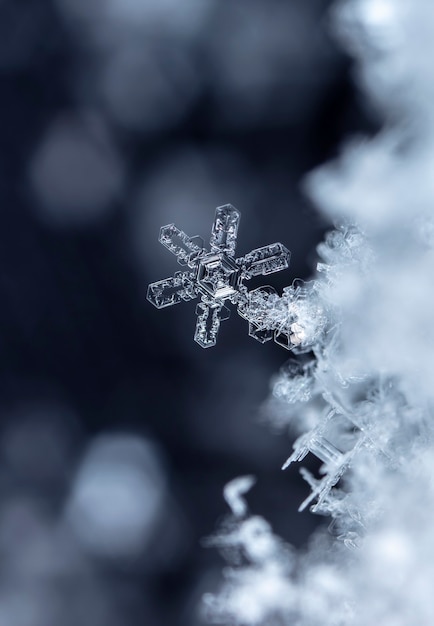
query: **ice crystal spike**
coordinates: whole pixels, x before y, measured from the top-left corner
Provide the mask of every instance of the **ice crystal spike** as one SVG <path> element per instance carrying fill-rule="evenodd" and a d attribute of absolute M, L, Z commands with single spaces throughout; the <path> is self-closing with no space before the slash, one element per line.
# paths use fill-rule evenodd
<path fill-rule="evenodd" d="M 159 309 L 199 297 L 202 301 L 196 306 L 197 321 L 194 340 L 204 348 L 215 346 L 221 321 L 229 318 L 229 310 L 223 305 L 227 299 L 237 307 L 238 313 L 249 321 L 249 335 L 263 343 L 275 337 L 274 331 L 261 326 L 257 319 L 252 320 L 245 314 L 249 293 L 242 282 L 256 276 L 266 275 L 286 269 L 289 265 L 290 253 L 281 243 L 277 242 L 254 250 L 243 257 L 235 258 L 240 212 L 231 205 L 217 207 L 211 233 L 209 253 L 204 247 L 202 241 L 197 237 L 192 238 L 172 224 L 163 226 L 160 231 L 159 242 L 177 257 L 178 264 L 189 267 L 190 271 L 176 272 L 174 276 L 151 284 L 148 288 L 147 299 Z M 278 294 L 270 287 L 263 287 L 263 293 Z"/>
<path fill-rule="evenodd" d="M 194 260 L 203 250 L 203 245 L 200 247 L 196 241 L 199 238 L 189 238 L 184 232 L 180 230 L 173 224 L 161 227 L 159 239 L 160 243 L 176 256 L 178 261 L 182 265 L 187 265 L 194 264 Z"/>
<path fill-rule="evenodd" d="M 197 306 L 196 310 L 197 318 L 196 328 L 194 338 L 197 343 L 204 348 L 215 346 L 221 321 L 223 321 L 229 318 L 230 311 L 223 305 L 211 307 L 204 302 L 200 302 Z"/>
<path fill-rule="evenodd" d="M 290 252 L 280 243 L 275 243 L 264 247 L 253 250 L 237 262 L 243 263 L 243 268 L 246 278 L 249 278 L 260 275 L 265 275 L 279 271 L 287 268 Z"/>
<path fill-rule="evenodd" d="M 183 300 L 189 300 L 197 296 L 191 274 L 187 272 L 177 272 L 174 276 L 154 283 L 149 286 L 147 296 L 148 300 L 158 308 L 162 308 L 177 304 Z"/>
<path fill-rule="evenodd" d="M 320 473 L 324 476 L 319 480 L 315 479 L 308 471 L 302 468 L 301 473 L 311 487 L 312 491 L 299 507 L 299 511 L 303 510 L 315 500 L 317 501 L 312 508 L 313 512 L 320 510 L 326 498 L 345 472 L 350 466 L 355 455 L 369 443 L 367 438 L 348 418 L 333 409 L 325 415 L 317 426 L 297 439 L 294 444 L 294 450 L 281 469 L 286 469 L 294 462 L 301 461 L 310 453 L 317 457 L 323 464 L 320 469 Z"/>
<path fill-rule="evenodd" d="M 241 215 L 239 211 L 229 204 L 217 208 L 212 230 L 210 242 L 211 251 L 218 253 L 220 252 L 225 253 L 229 256 L 234 256 L 236 247 L 238 227 Z"/>

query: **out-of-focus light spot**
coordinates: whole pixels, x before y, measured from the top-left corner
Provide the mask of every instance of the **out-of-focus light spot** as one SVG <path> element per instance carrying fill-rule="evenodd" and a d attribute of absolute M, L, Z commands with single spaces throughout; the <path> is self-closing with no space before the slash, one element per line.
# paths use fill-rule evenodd
<path fill-rule="evenodd" d="M 133 436 L 105 436 L 97 439 L 87 452 L 78 471 L 66 511 L 67 518 L 78 538 L 87 550 L 103 556 L 121 558 L 139 555 L 149 540 L 161 515 L 166 493 L 163 475 L 156 451 L 150 443 Z"/>
<path fill-rule="evenodd" d="M 356 0 L 352 3 L 337 4 L 338 28 L 347 46 L 358 54 L 365 55 L 369 50 L 384 53 L 394 51 L 395 57 L 398 48 L 406 38 L 406 34 L 402 28 L 403 11 L 405 11 L 404 4 L 393 2 L 389 0 Z M 400 61 L 398 56 L 388 64 L 388 70 L 393 76 L 396 72 Z M 367 53 L 366 58 L 373 64 L 384 61 L 383 54 L 379 56 Z"/>
<path fill-rule="evenodd" d="M 171 125 L 179 120 L 189 107 L 197 92 L 197 77 L 187 56 L 181 48 L 174 54 L 169 50 L 153 49 L 142 44 L 138 46 L 128 45 L 108 56 L 105 68 L 101 76 L 101 92 L 110 113 L 116 122 L 125 127 L 154 132 Z"/>
<path fill-rule="evenodd" d="M 397 6 L 397 3 L 390 0 L 366 0 L 361 7 L 361 19 L 369 38 L 369 35 L 377 49 L 384 51 L 388 51 L 397 50 L 397 46 L 403 43 L 405 36 L 402 28 L 403 6 Z"/>
<path fill-rule="evenodd" d="M 77 550 L 77 546 L 71 541 L 71 537 L 64 533 L 42 504 L 38 500 L 23 496 L 15 495 L 15 497 L 3 503 L 3 508 L 0 520 L 0 549 L 4 568 L 26 578 L 43 576 L 47 577 L 65 575 L 83 568 L 82 556 Z"/>
<path fill-rule="evenodd" d="M 313 101 L 312 90 L 317 90 L 329 74 L 331 58 L 324 40 L 310 37 L 311 27 L 309 11 L 296 3 L 266 2 L 254 0 L 247 3 L 220 3 L 217 12 L 217 26 L 210 31 L 206 44 L 211 58 L 210 70 L 214 87 L 214 96 L 218 104 L 219 117 L 227 124 L 243 127 L 256 124 L 261 120 L 267 119 L 272 124 L 290 120 L 299 122 L 311 114 Z"/>
<path fill-rule="evenodd" d="M 364 11 L 364 15 L 366 22 L 374 26 L 381 25 L 386 25 L 392 22 L 395 15 L 395 9 L 389 0 L 371 0 L 363 4 Z"/>
<path fill-rule="evenodd" d="M 406 535 L 399 531 L 392 530 L 384 532 L 370 540 L 370 546 L 372 553 L 376 555 L 378 560 L 385 569 L 403 568 L 404 567 L 408 568 L 409 564 L 414 556 L 414 548 Z"/>
<path fill-rule="evenodd" d="M 276 0 L 223 3 L 212 0 L 186 0 L 181 3 L 174 0 L 114 0 L 89 2 L 85 0 L 57 0 L 59 8 L 85 55 L 94 62 L 83 64 L 81 77 L 77 82 L 81 97 L 83 80 L 93 100 L 103 98 L 115 123 L 134 129 L 154 130 L 172 126 L 188 111 L 192 110 L 200 93 L 208 93 L 212 101 L 212 122 L 219 126 L 249 126 L 265 120 L 272 125 L 290 121 L 299 123 L 315 111 L 317 99 L 315 94 L 326 85 L 335 65 L 335 58 L 325 37 L 311 37 L 312 22 L 317 19 L 316 9 L 301 1 L 287 4 Z"/>
<path fill-rule="evenodd" d="M 177 0 L 159 0 L 159 3 L 152 0 L 108 0 L 106 9 L 107 14 L 115 23 L 121 20 L 127 20 L 133 22 L 141 21 L 144 26 L 150 24 L 177 30 L 181 32 L 190 33 L 198 28 L 206 17 L 215 0 L 185 0 L 181 3 Z"/>
<path fill-rule="evenodd" d="M 111 207 L 121 191 L 124 179 L 124 166 L 101 119 L 92 115 L 63 115 L 54 121 L 39 146 L 30 165 L 30 177 L 38 201 L 37 206 L 40 216 L 51 224 L 69 225 L 86 223 L 101 217 Z"/>
<path fill-rule="evenodd" d="M 157 3 L 153 0 L 95 0 L 91 2 L 84 0 L 56 0 L 60 10 L 66 18 L 74 20 L 78 19 L 90 22 L 92 27 L 98 32 L 101 25 L 106 29 L 118 30 L 124 26 L 130 27 L 134 30 L 140 29 L 147 32 L 168 31 L 182 35 L 192 35 L 203 24 L 216 0 L 185 0 L 181 4 L 176 0 L 161 0 Z"/>
<path fill-rule="evenodd" d="M 62 406 L 39 405 L 31 403 L 18 409 L 10 416 L 2 434 L 0 447 L 6 470 L 11 473 L 21 481 L 38 489 L 63 488 L 68 477 L 69 470 L 75 454 L 75 446 L 79 432 L 76 416 L 68 409 Z"/>

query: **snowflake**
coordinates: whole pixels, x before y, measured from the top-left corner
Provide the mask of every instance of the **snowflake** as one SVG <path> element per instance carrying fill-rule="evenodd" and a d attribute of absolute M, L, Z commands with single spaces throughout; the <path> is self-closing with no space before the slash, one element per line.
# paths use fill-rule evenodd
<path fill-rule="evenodd" d="M 215 346 L 221 321 L 229 318 L 230 310 L 223 304 L 228 301 L 236 306 L 239 313 L 244 317 L 239 308 L 247 306 L 248 292 L 244 282 L 255 276 L 266 275 L 285 269 L 289 266 L 290 251 L 280 243 L 274 243 L 251 251 L 243 257 L 235 258 L 240 212 L 231 205 L 217 207 L 210 240 L 210 251 L 205 250 L 201 239 L 197 237 L 191 238 L 173 224 L 161 227 L 159 241 L 176 256 L 179 264 L 188 267 L 186 271 L 176 272 L 172 277 L 149 284 L 147 299 L 159 309 L 193 299 L 200 296 L 201 300 L 196 307 L 197 320 L 194 340 L 204 348 Z M 260 337 L 250 330 L 250 335 L 261 341 Z"/>

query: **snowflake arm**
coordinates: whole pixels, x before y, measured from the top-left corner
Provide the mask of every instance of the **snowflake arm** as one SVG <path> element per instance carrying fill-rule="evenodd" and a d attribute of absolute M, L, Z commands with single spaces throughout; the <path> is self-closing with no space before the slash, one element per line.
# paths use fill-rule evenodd
<path fill-rule="evenodd" d="M 189 272 L 176 272 L 174 276 L 151 284 L 148 288 L 147 299 L 158 308 L 163 308 L 177 304 L 183 301 L 187 301 L 193 299 L 197 296 L 197 291 L 194 284 L 193 278 L 193 274 Z"/>

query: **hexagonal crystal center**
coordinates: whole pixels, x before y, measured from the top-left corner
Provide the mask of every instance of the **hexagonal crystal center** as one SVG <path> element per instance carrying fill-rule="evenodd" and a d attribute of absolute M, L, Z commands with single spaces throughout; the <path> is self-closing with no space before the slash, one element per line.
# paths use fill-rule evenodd
<path fill-rule="evenodd" d="M 199 264 L 197 277 L 198 285 L 202 292 L 215 298 L 227 298 L 236 292 L 237 283 L 239 272 L 239 268 L 230 258 L 223 254 L 209 254 L 202 258 Z"/>

